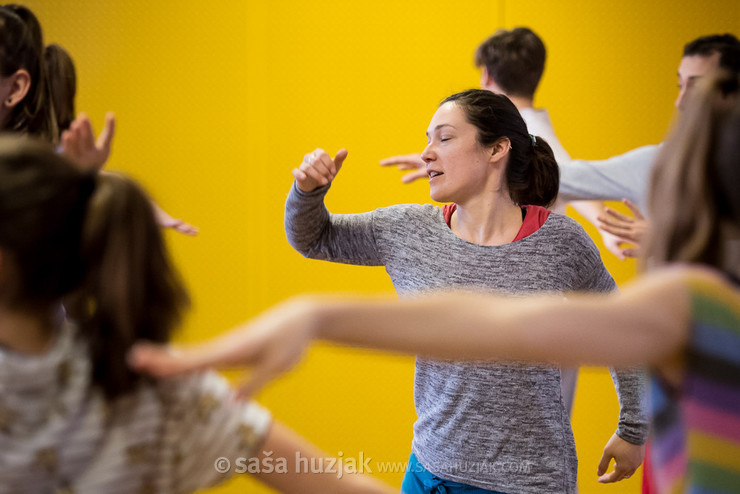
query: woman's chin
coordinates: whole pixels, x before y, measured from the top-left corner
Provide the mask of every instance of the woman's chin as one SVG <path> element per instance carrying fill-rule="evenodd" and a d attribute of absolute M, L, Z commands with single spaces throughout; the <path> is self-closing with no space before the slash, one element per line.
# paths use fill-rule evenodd
<path fill-rule="evenodd" d="M 443 189 L 439 187 L 435 187 L 434 185 L 430 185 L 430 195 L 431 199 L 437 202 L 445 203 L 448 202 L 452 202 L 448 195 Z"/>

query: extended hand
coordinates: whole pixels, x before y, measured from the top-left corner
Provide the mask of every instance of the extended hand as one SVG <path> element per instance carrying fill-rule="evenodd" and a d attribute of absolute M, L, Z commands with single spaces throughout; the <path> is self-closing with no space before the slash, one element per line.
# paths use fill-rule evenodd
<path fill-rule="evenodd" d="M 426 164 L 421 158 L 421 154 L 408 154 L 406 155 L 399 155 L 387 158 L 380 161 L 380 166 L 397 166 L 399 170 L 412 170 L 412 171 L 403 175 L 402 182 L 408 184 L 422 178 L 426 179 L 428 177 L 426 169 Z"/>
<path fill-rule="evenodd" d="M 615 248 L 608 246 L 609 250 L 613 252 L 620 258 L 629 257 L 636 257 L 639 253 L 639 249 L 642 242 L 649 227 L 647 221 L 637 206 L 627 199 L 623 199 L 623 203 L 633 212 L 634 218 L 607 207 L 602 214 L 598 216 L 598 227 L 604 236 L 605 244 L 608 238 L 604 233 L 613 236 Z M 624 243 L 634 244 L 635 248 L 624 248 L 620 245 Z"/>
<path fill-rule="evenodd" d="M 195 236 L 198 234 L 198 228 L 185 222 L 183 220 L 174 218 L 155 203 L 151 202 L 154 211 L 156 223 L 163 228 L 169 228 L 186 235 Z"/>
<path fill-rule="evenodd" d="M 644 445 L 634 445 L 622 439 L 615 433 L 610 439 L 604 449 L 602 457 L 598 467 L 597 474 L 599 477 L 598 482 L 603 483 L 611 483 L 630 478 L 641 464 L 644 457 L 645 448 Z M 615 460 L 614 471 L 606 473 L 612 458 Z"/>
<path fill-rule="evenodd" d="M 323 149 L 318 149 L 306 155 L 298 168 L 294 168 L 292 172 L 299 189 L 305 192 L 309 192 L 317 188 L 328 184 L 335 178 L 348 154 L 347 149 L 340 149 L 333 160 Z"/>
<path fill-rule="evenodd" d="M 203 344 L 186 347 L 172 347 L 147 343 L 137 343 L 130 351 L 128 357 L 129 364 L 133 369 L 158 377 L 165 377 L 212 367 L 246 366 L 251 368 L 251 373 L 245 382 L 239 386 L 239 394 L 243 396 L 251 395 L 268 382 L 280 374 L 289 370 L 300 361 L 305 349 L 314 337 L 316 325 L 312 316 L 312 308 L 319 306 L 309 301 L 298 300 L 284 303 L 219 338 Z"/>
<path fill-rule="evenodd" d="M 112 113 L 106 114 L 105 127 L 96 141 L 90 120 L 84 113 L 80 113 L 67 130 L 61 134 L 61 153 L 69 159 L 83 171 L 96 171 L 102 168 L 109 157 L 111 152 L 111 147 L 115 129 L 115 119 Z"/>

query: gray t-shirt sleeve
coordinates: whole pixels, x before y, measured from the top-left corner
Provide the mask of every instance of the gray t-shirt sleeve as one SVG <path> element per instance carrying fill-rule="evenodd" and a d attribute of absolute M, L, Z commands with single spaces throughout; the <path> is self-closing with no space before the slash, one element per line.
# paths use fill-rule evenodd
<path fill-rule="evenodd" d="M 374 233 L 374 212 L 355 214 L 330 214 L 324 204 L 324 198 L 330 186 L 320 187 L 310 192 L 302 192 L 294 182 L 287 199 L 285 209 L 285 228 L 287 239 L 291 246 L 307 258 L 350 264 L 377 266 L 384 264 Z"/>
<path fill-rule="evenodd" d="M 614 200 L 619 201 L 626 197 L 637 205 L 643 213 L 647 213 L 647 192 L 654 162 L 660 149 L 660 145 L 651 145 L 638 148 L 621 155 L 604 160 L 596 161 L 576 160 L 560 163 L 560 197 L 565 200 Z"/>
<path fill-rule="evenodd" d="M 629 443 L 642 445 L 647 441 L 649 421 L 646 400 L 645 402 L 647 377 L 645 371 L 639 368 L 617 369 L 610 368 L 610 373 L 617 393 L 620 406 L 620 412 L 617 435 Z M 586 278 L 582 290 L 590 292 L 609 292 L 617 289 L 615 282 L 601 261 L 595 246 L 591 249 L 585 251 L 589 253 L 584 259 L 592 275 Z"/>

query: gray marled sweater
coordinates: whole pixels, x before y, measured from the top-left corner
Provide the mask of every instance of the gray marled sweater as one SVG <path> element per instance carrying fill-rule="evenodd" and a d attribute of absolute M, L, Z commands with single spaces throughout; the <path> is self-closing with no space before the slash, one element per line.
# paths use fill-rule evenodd
<path fill-rule="evenodd" d="M 432 205 L 399 205 L 360 214 L 330 215 L 322 201 L 329 187 L 322 187 L 310 193 L 301 192 L 294 184 L 286 203 L 285 226 L 289 243 L 306 257 L 357 265 L 384 266 L 400 296 L 439 290 L 459 289 L 504 293 L 517 296 L 533 292 L 614 291 L 614 281 L 604 267 L 592 241 L 575 221 L 553 213 L 539 230 L 520 241 L 499 246 L 482 246 L 460 239 L 446 226 L 441 209 Z M 484 362 L 467 363 L 416 358 L 415 401 L 418 419 L 414 426 L 413 452 L 424 467 L 441 478 L 507 493 L 539 493 L 575 492 L 577 460 L 571 426 L 561 398 L 559 368 L 552 366 L 507 362 L 488 363 Z M 643 444 L 647 435 L 647 418 L 642 401 L 644 376 L 638 371 L 612 372 L 621 406 L 618 434 L 627 441 Z"/>

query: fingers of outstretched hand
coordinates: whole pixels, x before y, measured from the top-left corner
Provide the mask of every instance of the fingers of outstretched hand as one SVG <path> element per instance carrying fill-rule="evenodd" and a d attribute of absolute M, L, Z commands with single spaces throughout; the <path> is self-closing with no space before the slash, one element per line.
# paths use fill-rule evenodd
<path fill-rule="evenodd" d="M 612 222 L 605 222 L 598 219 L 598 228 L 603 231 L 615 236 L 624 241 L 629 241 L 630 229 L 619 225 Z"/>
<path fill-rule="evenodd" d="M 79 147 L 79 140 L 74 130 L 71 128 L 64 131 L 61 136 L 62 152 L 65 156 L 74 161 L 76 157 L 80 154 Z"/>
<path fill-rule="evenodd" d="M 637 258 L 639 255 L 639 249 L 637 248 L 626 248 L 622 250 L 623 257 L 627 257 L 632 258 Z"/>
<path fill-rule="evenodd" d="M 174 375 L 194 369 L 193 362 L 186 357 L 183 353 L 171 347 L 163 345 L 159 345 L 146 342 L 141 342 L 133 345 L 127 355 L 127 361 L 130 367 L 136 371 L 148 374 L 157 377 L 164 377 Z"/>
<path fill-rule="evenodd" d="M 606 207 L 603 213 L 598 216 L 599 219 L 604 219 L 604 221 L 610 221 L 626 223 L 632 223 L 635 221 L 634 218 L 619 212 L 609 207 Z"/>
<path fill-rule="evenodd" d="M 600 214 L 597 218 L 598 226 L 599 229 L 620 237 L 622 240 L 632 242 L 637 239 L 637 233 L 636 231 L 637 223 L 633 218 L 624 216 L 620 218 L 620 217 L 608 214 L 612 211 L 608 207 L 605 213 Z M 614 212 L 618 215 L 621 214 Z"/>
<path fill-rule="evenodd" d="M 115 132 L 115 118 L 114 114 L 110 112 L 106 114 L 106 119 L 105 124 L 103 130 L 99 136 L 96 145 L 98 148 L 109 153 L 112 144 L 112 140 L 114 136 Z"/>
<path fill-rule="evenodd" d="M 623 250 L 624 250 L 621 246 L 623 242 L 617 237 L 611 234 L 606 233 L 602 231 L 602 236 L 605 248 L 621 260 L 624 260 L 624 255 Z"/>
<path fill-rule="evenodd" d="M 91 122 L 87 116 L 83 113 L 81 113 L 76 120 L 79 132 L 80 142 L 83 149 L 93 149 L 95 146 L 94 133 Z"/>
<path fill-rule="evenodd" d="M 177 220 L 176 219 L 177 223 L 171 227 L 179 233 L 181 233 L 190 236 L 196 236 L 200 230 L 198 228 L 185 222 L 181 220 Z"/>
<path fill-rule="evenodd" d="M 416 154 L 399 155 L 387 158 L 380 161 L 380 166 L 396 166 L 403 170 L 406 169 L 421 168 L 426 166 L 425 162 L 421 158 L 420 154 Z"/>
<path fill-rule="evenodd" d="M 636 218 L 641 220 L 645 219 L 644 215 L 643 215 L 638 207 L 631 201 L 625 198 L 622 201 L 630 210 Z"/>
<path fill-rule="evenodd" d="M 169 228 L 179 233 L 184 234 L 190 236 L 196 236 L 200 230 L 196 227 L 191 225 L 180 219 L 169 218 L 171 219 L 159 225 L 164 228 Z"/>
<path fill-rule="evenodd" d="M 416 170 L 408 173 L 404 175 L 401 179 L 403 183 L 408 184 L 420 179 L 424 179 L 428 178 L 426 169 L 422 169 L 420 170 Z"/>

